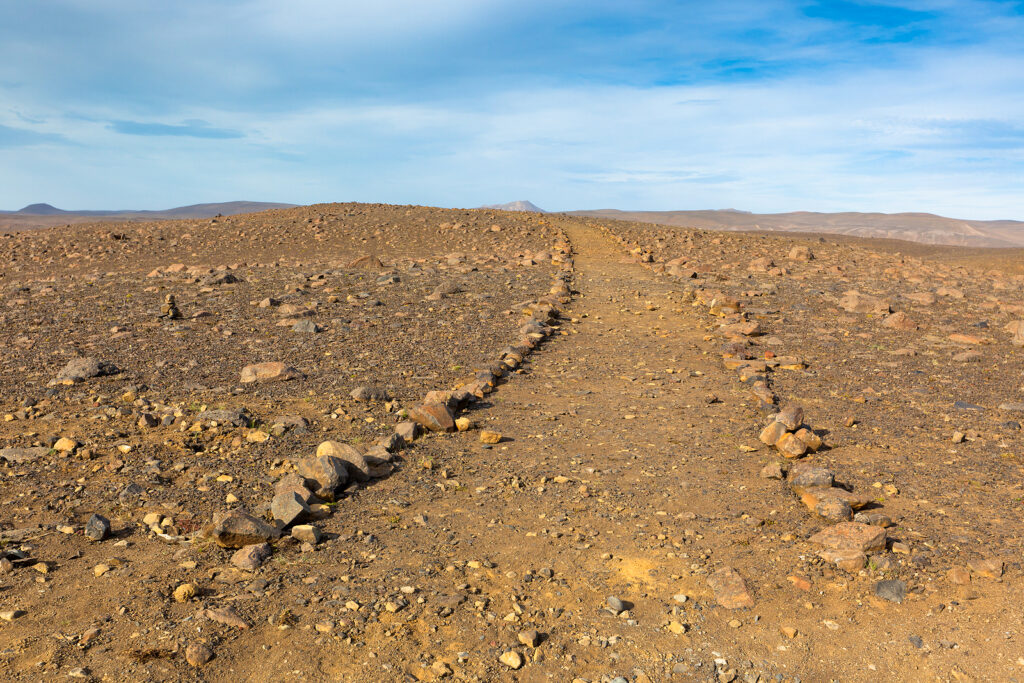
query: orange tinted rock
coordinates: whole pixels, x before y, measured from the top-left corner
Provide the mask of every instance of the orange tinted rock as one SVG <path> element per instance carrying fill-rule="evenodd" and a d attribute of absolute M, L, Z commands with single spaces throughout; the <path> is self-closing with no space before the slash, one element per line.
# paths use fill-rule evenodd
<path fill-rule="evenodd" d="M 245 366 L 241 372 L 240 379 L 241 383 L 251 383 L 259 381 L 284 381 L 301 378 L 303 376 L 301 372 L 294 368 L 280 362 L 268 362 L 249 365 Z"/>
<path fill-rule="evenodd" d="M 884 528 L 854 522 L 843 522 L 826 528 L 812 536 L 809 540 L 812 542 L 833 550 L 848 550 L 858 551 L 862 553 L 885 550 L 887 535 Z"/>
<path fill-rule="evenodd" d="M 453 413 L 444 405 L 436 403 L 417 406 L 408 410 L 408 417 L 429 431 L 440 432 L 451 432 L 456 430 Z"/>
<path fill-rule="evenodd" d="M 775 443 L 776 447 L 782 455 L 788 458 L 799 458 L 807 452 L 807 447 L 805 443 L 792 434 L 786 433 Z"/>
<path fill-rule="evenodd" d="M 728 609 L 736 609 L 754 606 L 754 601 L 743 578 L 731 567 L 726 566 L 718 570 L 708 578 L 708 584 L 714 592 L 718 604 Z"/>
<path fill-rule="evenodd" d="M 787 433 L 785 425 L 774 421 L 761 431 L 759 438 L 764 444 L 771 446 L 775 445 L 783 435 Z"/>

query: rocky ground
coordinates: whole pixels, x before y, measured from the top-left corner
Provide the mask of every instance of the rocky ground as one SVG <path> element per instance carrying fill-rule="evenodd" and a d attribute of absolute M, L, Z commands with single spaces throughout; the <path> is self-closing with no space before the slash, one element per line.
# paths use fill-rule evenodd
<path fill-rule="evenodd" d="M 0 662 L 10 680 L 424 680 L 737 681 L 1024 680 L 1021 599 L 1021 386 L 1024 304 L 1016 253 L 905 249 L 886 243 L 715 233 L 561 216 L 350 204 L 318 206 L 203 221 L 86 225 L 0 235 L 0 483 Z"/>

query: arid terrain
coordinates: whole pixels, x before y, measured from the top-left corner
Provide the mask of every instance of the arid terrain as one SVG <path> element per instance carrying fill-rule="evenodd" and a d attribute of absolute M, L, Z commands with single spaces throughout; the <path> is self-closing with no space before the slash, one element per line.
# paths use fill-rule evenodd
<path fill-rule="evenodd" d="M 733 210 L 675 211 L 637 211 L 597 210 L 569 212 L 570 215 L 643 222 L 684 227 L 731 231 L 753 231 L 826 234 L 865 238 L 910 241 L 928 244 L 974 247 L 1024 247 L 1024 222 L 1012 220 L 968 220 L 952 218 L 926 213 L 872 213 L 842 212 L 838 213 L 798 212 L 762 214 Z"/>
<path fill-rule="evenodd" d="M 212 218 L 220 215 L 225 216 L 276 209 L 291 208 L 295 205 L 266 202 L 235 201 L 182 206 L 164 210 L 91 210 L 87 211 L 75 210 L 64 210 L 45 203 L 38 203 L 26 206 L 16 211 L 0 211 L 0 233 L 12 231 L 84 223 L 93 223 L 100 220 L 130 222 L 195 218 Z"/>
<path fill-rule="evenodd" d="M 4 680 L 397 681 L 999 681 L 1024 680 L 1022 420 L 1024 416 L 1024 282 L 1020 250 L 966 249 L 867 239 L 735 233 L 556 214 L 358 204 L 328 204 L 209 219 L 72 225 L 0 234 L 0 661 Z"/>

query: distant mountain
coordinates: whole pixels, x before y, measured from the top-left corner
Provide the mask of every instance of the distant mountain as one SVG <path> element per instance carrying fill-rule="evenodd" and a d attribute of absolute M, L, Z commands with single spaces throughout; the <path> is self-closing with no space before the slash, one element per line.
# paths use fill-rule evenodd
<path fill-rule="evenodd" d="M 487 205 L 479 208 L 488 209 L 492 209 L 508 211 L 530 212 L 541 213 L 546 213 L 544 210 L 538 207 L 531 202 L 526 200 L 520 200 L 501 204 Z"/>
<path fill-rule="evenodd" d="M 29 205 L 13 213 L 25 215 L 56 215 L 66 213 L 68 213 L 49 204 L 41 203 Z"/>
<path fill-rule="evenodd" d="M 1024 247 L 1024 222 L 1009 220 L 980 221 L 956 219 L 925 213 L 831 213 L 797 212 L 773 214 L 754 214 L 736 210 L 670 211 L 625 211 L 606 209 L 598 210 L 566 212 L 570 215 L 587 216 L 714 230 L 741 231 L 766 231 L 833 234 L 869 238 L 895 239 L 928 244 L 979 247 Z"/>
<path fill-rule="evenodd" d="M 31 204 L 17 211 L 0 211 L 0 215 L 15 216 L 79 216 L 104 217 L 165 219 L 178 218 L 206 218 L 218 215 L 230 215 L 256 212 L 273 209 L 293 208 L 294 204 L 242 201 L 198 204 L 162 210 L 63 210 L 46 203 Z"/>

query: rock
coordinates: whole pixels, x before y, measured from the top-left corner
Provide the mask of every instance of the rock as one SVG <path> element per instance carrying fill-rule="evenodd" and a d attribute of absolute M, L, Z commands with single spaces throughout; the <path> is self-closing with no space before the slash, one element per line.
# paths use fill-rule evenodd
<path fill-rule="evenodd" d="M 875 511 L 863 511 L 857 512 L 854 516 L 854 521 L 861 523 L 887 528 L 893 524 L 891 519 L 885 514 Z"/>
<path fill-rule="evenodd" d="M 918 325 L 911 320 L 904 312 L 900 311 L 892 314 L 888 316 L 883 320 L 882 325 L 889 328 L 906 331 L 918 330 Z"/>
<path fill-rule="evenodd" d="M 827 469 L 807 463 L 796 463 L 791 468 L 788 475 L 789 485 L 799 492 L 800 489 L 819 487 L 831 487 L 834 481 L 832 473 Z"/>
<path fill-rule="evenodd" d="M 523 665 L 523 660 L 520 654 L 513 650 L 509 650 L 500 655 L 499 661 L 514 670 L 518 669 Z"/>
<path fill-rule="evenodd" d="M 378 445 L 385 449 L 388 453 L 395 453 L 403 449 L 406 444 L 405 439 L 396 432 L 392 432 L 378 441 Z"/>
<path fill-rule="evenodd" d="M 304 318 L 295 322 L 290 328 L 292 332 L 307 334 L 314 334 L 322 332 L 324 329 L 308 318 Z"/>
<path fill-rule="evenodd" d="M 360 386 L 352 391 L 350 395 L 353 400 L 360 401 L 382 402 L 392 400 L 389 392 L 384 388 L 372 386 Z"/>
<path fill-rule="evenodd" d="M 726 566 L 718 570 L 706 580 L 714 592 L 718 604 L 728 609 L 735 609 L 753 607 L 754 601 L 743 578 L 732 567 Z"/>
<path fill-rule="evenodd" d="M 336 458 L 343 463 L 350 478 L 362 482 L 369 481 L 372 476 L 371 465 L 363 454 L 351 445 L 336 441 L 326 441 L 319 444 L 316 454 L 318 458 L 326 456 Z"/>
<path fill-rule="evenodd" d="M 196 421 L 208 426 L 219 425 L 229 425 L 237 427 L 244 427 L 249 425 L 253 421 L 253 417 L 247 413 L 245 409 L 237 410 L 224 409 L 226 410 L 210 410 L 200 413 L 195 417 Z"/>
<path fill-rule="evenodd" d="M 759 436 L 760 441 L 770 446 L 774 446 L 787 432 L 786 426 L 779 421 L 773 421 L 762 430 Z"/>
<path fill-rule="evenodd" d="M 249 628 L 248 624 L 238 613 L 234 607 L 228 607 L 202 610 L 201 614 L 212 621 L 236 628 L 243 629 Z"/>
<path fill-rule="evenodd" d="M 427 430 L 437 432 L 450 432 L 455 431 L 454 417 L 450 410 L 445 405 L 434 403 L 422 405 L 409 409 L 408 414 L 412 420 Z"/>
<path fill-rule="evenodd" d="M 23 464 L 32 462 L 50 453 L 50 449 L 46 447 L 32 447 L 28 448 L 6 448 L 0 449 L 0 459 L 12 464 Z"/>
<path fill-rule="evenodd" d="M 798 458 L 802 456 L 807 452 L 808 448 L 805 442 L 796 437 L 795 434 L 787 433 L 782 435 L 775 445 L 779 452 L 786 458 Z"/>
<path fill-rule="evenodd" d="M 815 452 L 821 448 L 823 444 L 821 437 L 820 437 L 808 428 L 801 428 L 794 433 L 794 437 L 803 443 L 808 451 Z"/>
<path fill-rule="evenodd" d="M 98 514 L 92 514 L 85 525 L 85 536 L 91 540 L 96 541 L 101 541 L 106 539 L 110 533 L 110 523 L 108 519 Z"/>
<path fill-rule="evenodd" d="M 969 585 L 971 581 L 971 575 L 969 570 L 962 567 L 953 567 L 947 572 L 947 577 L 950 582 L 956 585 Z"/>
<path fill-rule="evenodd" d="M 297 525 L 291 529 L 291 536 L 299 541 L 315 545 L 319 544 L 322 538 L 322 533 L 318 527 L 311 525 Z"/>
<path fill-rule="evenodd" d="M 50 384 L 72 384 L 96 377 L 116 374 L 121 371 L 111 363 L 90 357 L 71 359 Z"/>
<path fill-rule="evenodd" d="M 419 426 L 416 422 L 410 421 L 404 421 L 397 424 L 395 428 L 395 433 L 402 438 L 405 443 L 412 443 L 419 433 Z"/>
<path fill-rule="evenodd" d="M 272 553 L 271 546 L 267 543 L 259 543 L 245 546 L 236 551 L 232 556 L 230 561 L 232 565 L 245 571 L 254 571 L 260 567 L 270 558 Z"/>
<path fill-rule="evenodd" d="M 802 406 L 790 403 L 783 407 L 775 417 L 775 421 L 782 424 L 790 431 L 796 430 L 801 426 L 804 416 L 804 412 Z"/>
<path fill-rule="evenodd" d="M 185 653 L 185 657 L 188 664 L 193 667 L 199 667 L 210 661 L 213 657 L 213 651 L 207 645 L 200 643 L 190 643 L 186 648 Z"/>
<path fill-rule="evenodd" d="M 835 497 L 827 497 L 819 501 L 814 509 L 815 513 L 828 521 L 837 522 L 848 521 L 852 519 L 853 513 L 851 506 L 845 501 Z"/>
<path fill-rule="evenodd" d="M 814 256 L 809 247 L 800 245 L 797 245 L 792 248 L 788 254 L 788 258 L 792 260 L 803 261 L 808 261 L 813 260 Z"/>
<path fill-rule="evenodd" d="M 855 550 L 846 549 L 842 550 L 829 549 L 818 551 L 817 555 L 826 561 L 835 565 L 841 569 L 851 572 L 856 572 L 863 568 L 867 560 L 867 556 L 862 552 Z"/>
<path fill-rule="evenodd" d="M 895 579 L 890 579 L 876 582 L 873 588 L 874 595 L 891 602 L 902 603 L 906 595 L 906 586 L 905 582 Z"/>
<path fill-rule="evenodd" d="M 968 568 L 973 575 L 994 579 L 1000 578 L 1003 573 L 1003 561 L 992 558 L 968 561 Z"/>
<path fill-rule="evenodd" d="M 482 430 L 479 435 L 479 439 L 482 443 L 489 444 L 496 444 L 502 441 L 502 434 L 495 432 L 486 430 Z"/>
<path fill-rule="evenodd" d="M 822 530 L 810 537 L 810 541 L 834 550 L 854 550 L 864 553 L 885 550 L 887 535 L 885 529 L 870 525 L 853 522 L 843 522 Z"/>
<path fill-rule="evenodd" d="M 540 636 L 537 630 L 532 629 L 528 630 L 525 630 L 518 633 L 518 639 L 520 643 L 528 647 L 537 647 L 540 641 Z"/>
<path fill-rule="evenodd" d="M 615 596 L 608 596 L 606 599 L 606 603 L 608 610 L 617 615 L 618 614 L 629 609 L 626 602 Z"/>
<path fill-rule="evenodd" d="M 263 543 L 277 539 L 281 533 L 275 528 L 255 517 L 239 510 L 233 510 L 215 516 L 213 526 L 210 535 L 217 544 L 225 548 L 241 548 L 245 546 Z"/>
<path fill-rule="evenodd" d="M 279 362 L 267 362 L 263 363 L 253 364 L 244 367 L 241 372 L 240 381 L 244 384 L 260 381 L 264 382 L 285 381 L 297 379 L 304 377 L 302 373 L 296 369 Z"/>
<path fill-rule="evenodd" d="M 53 450 L 60 452 L 67 453 L 73 452 L 78 446 L 78 442 L 73 439 L 66 437 L 61 437 L 52 446 Z"/>
<path fill-rule="evenodd" d="M 307 487 L 305 478 L 297 473 L 293 472 L 285 475 L 274 485 L 274 492 L 275 496 L 283 493 L 290 492 L 297 494 L 302 501 L 308 505 L 313 502 L 319 502 L 311 490 Z"/>
<path fill-rule="evenodd" d="M 1013 328 L 1010 330 L 1012 334 L 1011 343 L 1015 346 L 1024 346 L 1024 321 L 1017 320 L 1019 321 L 1014 321 L 1015 325 L 1012 322 L 1008 327 L 1013 324 Z"/>
<path fill-rule="evenodd" d="M 181 603 L 186 602 L 195 597 L 197 591 L 194 585 L 190 583 L 183 583 L 176 587 L 173 593 L 174 601 Z"/>
<path fill-rule="evenodd" d="M 287 491 L 277 495 L 272 499 L 271 509 L 274 520 L 283 528 L 308 519 L 311 513 L 309 506 L 295 491 Z"/>
<path fill-rule="evenodd" d="M 297 468 L 299 474 L 313 490 L 317 497 L 327 501 L 334 501 L 337 493 L 349 481 L 348 470 L 345 463 L 339 458 L 329 455 L 323 455 L 304 459 L 299 462 Z"/>
<path fill-rule="evenodd" d="M 873 501 L 870 497 L 857 495 L 839 487 L 798 487 L 793 490 L 799 495 L 802 503 L 806 505 L 809 509 L 814 510 L 824 501 L 835 500 L 842 502 L 853 510 L 861 509 Z"/>
<path fill-rule="evenodd" d="M 468 431 L 474 426 L 472 421 L 468 418 L 464 417 L 460 417 L 455 420 L 455 423 L 457 431 L 462 432 Z"/>
<path fill-rule="evenodd" d="M 854 290 L 845 293 L 838 304 L 846 311 L 851 312 L 879 315 L 886 315 L 891 312 L 891 308 L 888 303 L 878 298 L 862 294 Z"/>
<path fill-rule="evenodd" d="M 761 469 L 760 474 L 761 478 L 781 480 L 784 478 L 784 474 L 780 464 L 777 462 L 773 462 L 766 465 Z"/>

